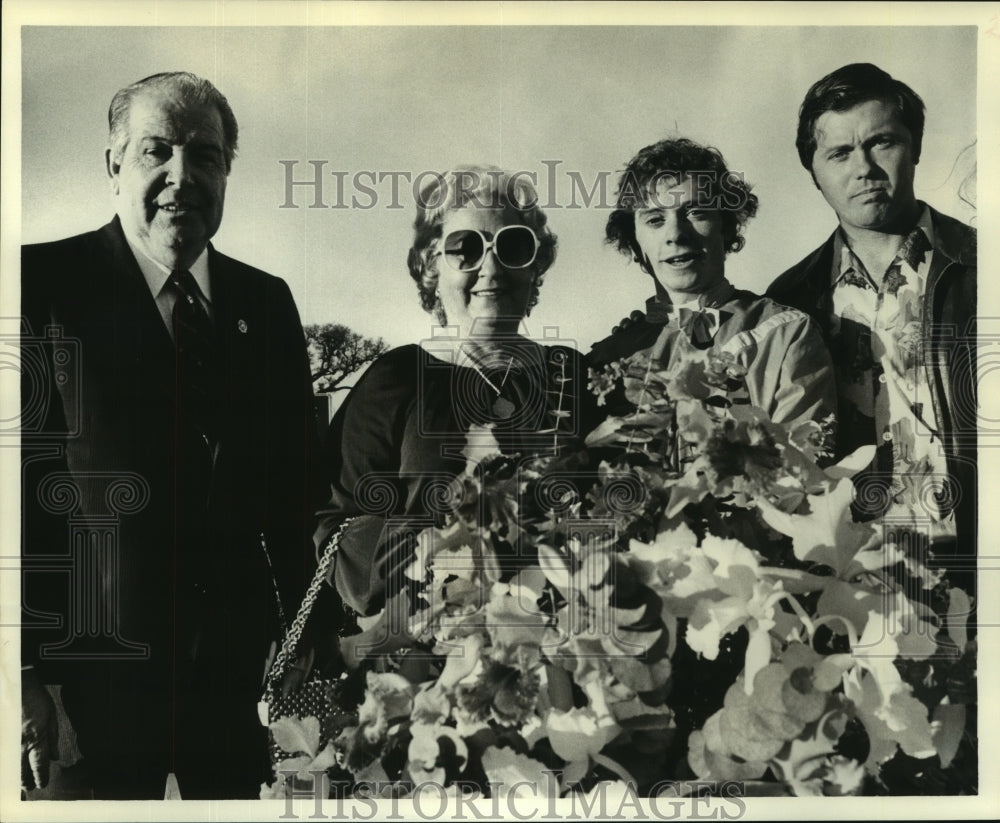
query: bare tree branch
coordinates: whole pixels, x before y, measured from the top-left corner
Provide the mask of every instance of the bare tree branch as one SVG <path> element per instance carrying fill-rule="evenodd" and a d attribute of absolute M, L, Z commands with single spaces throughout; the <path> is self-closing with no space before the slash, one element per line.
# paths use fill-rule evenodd
<path fill-rule="evenodd" d="M 304 329 L 309 353 L 311 373 L 315 391 L 319 393 L 330 393 L 351 388 L 343 382 L 364 366 L 373 361 L 387 350 L 388 346 L 382 338 L 374 339 L 365 337 L 341 324 L 309 324 Z"/>

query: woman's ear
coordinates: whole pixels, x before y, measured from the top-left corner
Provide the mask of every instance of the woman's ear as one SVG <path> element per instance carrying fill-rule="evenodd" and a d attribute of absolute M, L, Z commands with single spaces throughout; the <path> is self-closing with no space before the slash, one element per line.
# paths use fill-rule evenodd
<path fill-rule="evenodd" d="M 447 325 L 447 315 L 438 290 L 435 290 L 434 295 L 434 303 L 431 309 L 431 312 L 437 321 L 439 325 L 443 327 Z"/>

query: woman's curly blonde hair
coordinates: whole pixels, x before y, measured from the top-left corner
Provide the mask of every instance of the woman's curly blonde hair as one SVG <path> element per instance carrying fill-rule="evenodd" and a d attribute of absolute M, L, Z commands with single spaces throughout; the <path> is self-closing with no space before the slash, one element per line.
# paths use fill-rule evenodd
<path fill-rule="evenodd" d="M 417 285 L 422 307 L 443 325 L 448 321 L 437 293 L 439 274 L 437 266 L 436 244 L 442 235 L 442 227 L 447 214 L 468 206 L 499 209 L 511 214 L 512 221 L 530 227 L 538 237 L 539 247 L 532 268 L 534 275 L 527 311 L 537 304 L 539 290 L 545 273 L 555 260 L 557 237 L 547 226 L 547 217 L 538 204 L 538 196 L 534 186 L 524 173 L 511 173 L 495 166 L 483 165 L 462 165 L 440 175 L 435 174 L 433 180 L 421 189 L 417 204 L 417 216 L 414 223 L 414 238 L 407 260 L 410 275 Z"/>

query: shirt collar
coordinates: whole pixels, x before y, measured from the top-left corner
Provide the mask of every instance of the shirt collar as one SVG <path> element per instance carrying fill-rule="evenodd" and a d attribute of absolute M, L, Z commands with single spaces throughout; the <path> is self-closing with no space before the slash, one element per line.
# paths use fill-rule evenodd
<path fill-rule="evenodd" d="M 158 297 L 168 280 L 172 271 L 148 257 L 125 231 L 126 240 L 137 262 L 150 291 L 154 298 Z M 207 246 L 189 269 L 205 300 L 211 305 L 211 297 Z"/>
<path fill-rule="evenodd" d="M 834 263 L 831 275 L 831 286 L 836 286 L 840 281 L 853 275 L 870 278 L 863 265 L 851 249 L 842 228 L 838 228 L 834 238 L 833 259 Z M 930 209 L 926 204 L 922 204 L 922 208 L 920 216 L 914 227 L 922 231 L 933 250 L 935 240 L 933 224 Z M 877 288 L 877 284 L 871 284 Z"/>
<path fill-rule="evenodd" d="M 865 280 L 869 279 L 866 271 L 863 265 L 850 248 L 842 229 L 838 228 L 835 237 L 833 253 L 833 266 L 831 274 L 831 286 L 835 287 L 843 281 L 858 278 Z M 865 285 L 859 281 L 857 285 Z"/>
<path fill-rule="evenodd" d="M 935 247 L 935 236 L 932 218 L 930 208 L 924 203 L 920 218 L 916 225 L 922 230 L 932 249 Z"/>

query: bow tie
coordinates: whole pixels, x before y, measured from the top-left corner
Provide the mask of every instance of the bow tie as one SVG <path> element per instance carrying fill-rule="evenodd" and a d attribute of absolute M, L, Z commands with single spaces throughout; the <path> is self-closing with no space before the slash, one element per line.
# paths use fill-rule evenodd
<path fill-rule="evenodd" d="M 700 349 L 708 349 L 712 344 L 717 323 L 715 315 L 702 309 L 694 310 L 681 306 L 678 310 L 678 324 L 680 328 L 688 337 L 695 348 Z"/>

